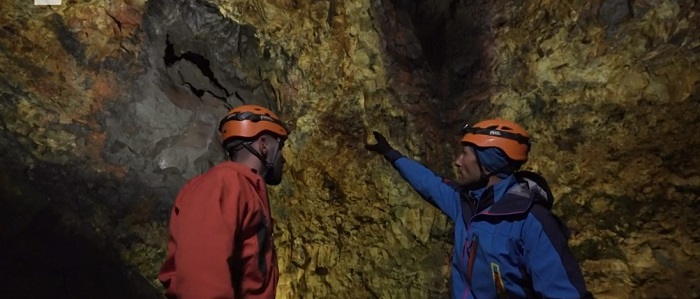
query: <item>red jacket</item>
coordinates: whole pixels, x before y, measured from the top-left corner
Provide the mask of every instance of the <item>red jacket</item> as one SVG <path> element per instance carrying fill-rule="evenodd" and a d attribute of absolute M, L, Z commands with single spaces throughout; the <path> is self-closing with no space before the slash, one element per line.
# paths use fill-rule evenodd
<path fill-rule="evenodd" d="M 203 174 L 192 179 L 180 190 L 171 213 L 170 222 L 170 235 L 166 259 L 157 277 L 166 288 L 166 297 L 171 298 L 198 299 L 222 298 L 274 298 L 279 275 L 272 236 L 272 223 L 266 186 L 262 178 L 245 165 L 229 161 L 220 164 Z"/>

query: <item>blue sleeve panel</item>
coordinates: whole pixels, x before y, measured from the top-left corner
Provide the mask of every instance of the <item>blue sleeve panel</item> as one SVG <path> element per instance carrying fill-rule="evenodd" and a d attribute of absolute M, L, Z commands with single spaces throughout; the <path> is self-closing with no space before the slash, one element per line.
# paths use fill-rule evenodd
<path fill-rule="evenodd" d="M 449 217 L 453 222 L 459 220 L 460 198 L 459 192 L 455 188 L 448 184 L 440 177 L 424 166 L 415 161 L 405 157 L 400 157 L 393 162 L 394 167 L 398 170 L 401 175 L 421 196 L 439 209 Z"/>
<path fill-rule="evenodd" d="M 555 216 L 545 207 L 535 204 L 523 227 L 524 256 L 528 274 L 531 276 L 533 289 L 544 298 L 558 298 L 562 299 L 575 298 L 593 298 L 591 293 L 587 291 L 580 267 L 569 247 L 565 234 Z"/>

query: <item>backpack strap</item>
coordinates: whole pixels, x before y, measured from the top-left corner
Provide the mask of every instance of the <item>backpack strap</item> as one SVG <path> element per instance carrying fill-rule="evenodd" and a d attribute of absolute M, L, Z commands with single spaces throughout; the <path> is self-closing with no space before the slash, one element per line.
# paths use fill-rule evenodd
<path fill-rule="evenodd" d="M 571 232 L 567 225 L 562 221 L 560 217 L 551 211 L 550 207 L 546 206 L 540 201 L 535 201 L 532 206 L 530 212 L 536 215 L 544 213 L 550 214 L 552 216 L 557 227 L 564 235 L 567 240 L 569 240 L 571 236 Z"/>
<path fill-rule="evenodd" d="M 528 171 L 519 171 L 515 173 L 516 177 L 519 181 L 526 179 L 533 181 L 545 191 L 547 198 L 543 198 L 541 194 L 537 193 L 530 212 L 532 213 L 534 209 L 538 209 L 542 208 L 547 210 L 547 212 L 553 216 L 558 227 L 565 235 L 567 240 L 570 238 L 571 234 L 570 230 L 557 214 L 555 214 L 551 211 L 554 199 L 550 186 L 544 177 L 534 172 Z M 545 212 L 543 211 L 538 211 L 537 213 Z"/>
<path fill-rule="evenodd" d="M 538 185 L 544 190 L 546 194 L 546 199 L 540 193 L 536 194 L 535 202 L 543 205 L 551 210 L 554 199 L 551 189 L 548 183 L 544 177 L 534 172 L 528 171 L 519 171 L 514 174 L 516 178 L 519 182 L 523 182 L 525 178 L 534 182 Z"/>
<path fill-rule="evenodd" d="M 567 242 L 571 236 L 571 231 L 558 215 L 551 211 L 554 199 L 550 186 L 544 177 L 534 172 L 528 171 L 519 171 L 514 174 L 519 182 L 523 182 L 527 179 L 535 183 L 544 190 L 546 196 L 538 192 L 535 193 L 535 197 L 529 211 L 534 217 L 538 218 L 541 223 L 546 226 L 542 228 L 546 230 L 549 229 L 560 230 Z M 524 267 L 520 265 L 519 269 L 524 280 L 523 289 L 527 298 L 540 298 L 535 291 L 532 283 L 532 279 Z"/>

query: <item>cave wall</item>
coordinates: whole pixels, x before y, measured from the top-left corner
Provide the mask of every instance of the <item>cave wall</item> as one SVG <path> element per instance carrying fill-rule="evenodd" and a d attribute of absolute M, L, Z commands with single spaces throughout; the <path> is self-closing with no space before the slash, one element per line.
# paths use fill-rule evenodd
<path fill-rule="evenodd" d="M 591 288 L 600 296 L 623 297 L 693 297 L 698 295 L 697 267 L 694 263 L 698 250 L 696 223 L 690 220 L 697 212 L 698 194 L 698 156 L 692 152 L 700 140 L 683 132 L 698 130 L 700 80 L 698 64 L 699 24 L 698 5 L 692 2 L 616 1 L 592 1 L 573 5 L 545 1 L 537 3 L 524 2 L 519 16 L 506 12 L 498 16 L 497 43 L 498 62 L 494 70 L 496 78 L 511 78 L 490 100 L 499 107 L 500 114 L 524 122 L 535 135 L 534 161 L 528 167 L 546 174 L 555 185 L 560 210 L 576 233 L 571 243 L 583 264 Z M 523 101 L 511 101 L 516 96 Z"/>
<path fill-rule="evenodd" d="M 352 298 L 441 298 L 447 296 L 451 226 L 439 212 L 421 200 L 384 160 L 363 149 L 372 129 L 382 131 L 399 150 L 450 177 L 459 125 L 489 117 L 505 117 L 521 123 L 533 134 L 534 146 L 528 168 L 547 176 L 557 198 L 555 209 L 574 231 L 571 246 L 581 262 L 590 289 L 600 298 L 698 297 L 697 224 L 700 159 L 696 153 L 700 97 L 700 6 L 693 1 L 431 1 L 163 0 L 65 1 L 61 6 L 37 7 L 19 0 L 4 2 L 0 31 L 0 89 L 2 184 L 3 225 L 0 250 L 17 255 L 36 241 L 25 236 L 37 231 L 69 248 L 86 248 L 87 255 L 119 268 L 117 283 L 147 299 L 160 289 L 154 278 L 164 254 L 169 208 L 183 182 L 225 158 L 217 144 L 216 125 L 228 108 L 245 102 L 269 106 L 291 124 L 293 132 L 287 145 L 285 181 L 271 190 L 281 271 L 279 297 Z M 31 280 L 42 265 L 24 265 L 5 257 L 4 269 L 25 269 L 27 279 L 16 278 L 16 295 L 26 291 L 21 282 Z M 34 287 L 52 290 L 56 284 L 49 280 Z M 22 256 L 24 260 L 43 253 L 39 249 Z M 91 292 L 76 285 L 73 294 Z M 49 264 L 48 269 L 64 269 L 63 264 Z"/>

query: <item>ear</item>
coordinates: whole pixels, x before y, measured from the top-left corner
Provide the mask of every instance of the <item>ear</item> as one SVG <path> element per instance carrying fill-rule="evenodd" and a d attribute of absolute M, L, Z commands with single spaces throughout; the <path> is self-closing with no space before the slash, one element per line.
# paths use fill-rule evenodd
<path fill-rule="evenodd" d="M 263 135 L 259 137 L 258 141 L 259 147 L 259 151 L 261 155 L 266 156 L 268 153 L 270 144 L 269 141 L 270 141 L 268 137 L 264 135 Z"/>

